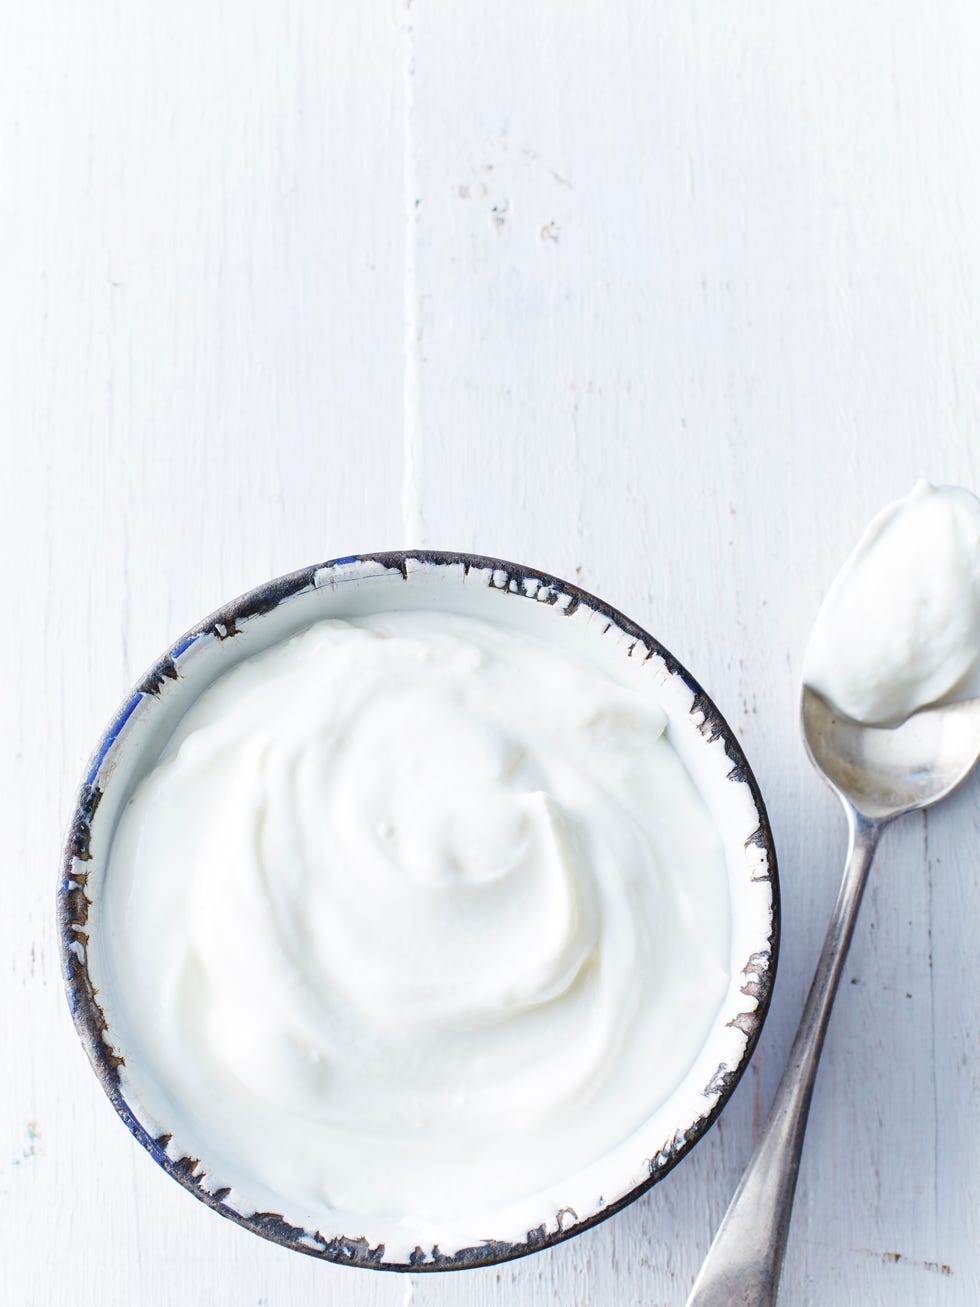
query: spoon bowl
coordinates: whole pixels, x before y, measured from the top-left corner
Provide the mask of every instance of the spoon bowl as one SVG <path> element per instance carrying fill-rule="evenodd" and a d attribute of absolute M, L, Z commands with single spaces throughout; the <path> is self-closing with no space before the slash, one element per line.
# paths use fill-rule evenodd
<path fill-rule="evenodd" d="M 805 744 L 812 763 L 845 804 L 851 804 L 859 815 L 871 821 L 880 822 L 931 805 L 946 797 L 974 767 L 980 755 L 980 698 L 920 710 L 896 727 L 867 726 L 836 714 L 816 692 L 804 685 L 801 703 L 801 724 Z"/>

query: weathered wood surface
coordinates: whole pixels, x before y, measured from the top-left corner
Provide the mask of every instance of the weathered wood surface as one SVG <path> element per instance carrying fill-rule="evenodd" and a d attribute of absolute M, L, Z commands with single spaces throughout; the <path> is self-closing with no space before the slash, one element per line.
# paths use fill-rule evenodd
<path fill-rule="evenodd" d="M 8 599 L 0 725 L 7 909 L 0 1014 L 0 1300 L 22 1307 L 155 1307 L 173 1303 L 387 1307 L 681 1305 L 747 1157 L 788 1047 L 842 863 L 843 822 L 803 755 L 795 719 L 800 656 L 820 595 L 865 519 L 920 475 L 980 487 L 980 188 L 974 155 L 980 120 L 980 12 L 967 0 L 797 6 L 690 3 L 340 3 L 11 3 L 0 11 L 0 418 L 7 503 L 0 524 Z M 741 735 L 769 802 L 782 865 L 784 942 L 774 1009 L 753 1065 L 719 1125 L 666 1182 L 622 1215 L 559 1249 L 498 1270 L 407 1280 L 339 1269 L 279 1251 L 208 1213 L 155 1168 L 114 1118 L 69 1027 L 54 944 L 53 889 L 67 807 L 88 750 L 125 689 L 173 636 L 228 597 L 291 567 L 339 554 L 417 543 L 501 554 L 576 578 L 644 623 L 697 673 Z M 890 831 L 881 850 L 816 1091 L 781 1302 L 966 1307 L 980 1298 L 978 963 L 980 785 Z"/>

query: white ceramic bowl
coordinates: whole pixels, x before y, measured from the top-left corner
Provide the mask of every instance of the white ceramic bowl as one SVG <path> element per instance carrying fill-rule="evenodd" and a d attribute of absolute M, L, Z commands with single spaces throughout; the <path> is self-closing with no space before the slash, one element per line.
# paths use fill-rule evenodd
<path fill-rule="evenodd" d="M 738 742 L 712 702 L 665 648 L 629 619 L 586 592 L 539 571 L 480 556 L 412 551 L 338 559 L 276 580 L 226 605 L 182 638 L 150 671 L 124 703 L 93 755 L 71 822 L 59 895 L 60 930 L 67 987 L 75 1024 L 105 1091 L 130 1131 L 166 1171 L 215 1211 L 287 1247 L 333 1261 L 385 1270 L 461 1269 L 507 1260 L 559 1242 L 619 1210 L 661 1178 L 686 1154 L 717 1117 L 747 1064 L 767 1011 L 775 973 L 779 928 L 777 872 L 771 836 L 762 798 Z M 314 620 L 414 607 L 467 614 L 534 634 L 580 656 L 659 703 L 669 718 L 669 736 L 719 825 L 727 856 L 731 905 L 731 982 L 720 1014 L 700 1054 L 680 1085 L 637 1132 L 581 1175 L 569 1178 L 567 1200 L 560 1208 L 541 1212 L 528 1230 L 489 1230 L 462 1215 L 444 1238 L 414 1237 L 405 1223 L 367 1231 L 309 1230 L 285 1200 L 230 1189 L 206 1155 L 190 1157 L 168 1125 L 165 1101 L 130 1053 L 113 1019 L 112 988 L 104 984 L 104 960 L 100 942 L 102 886 L 116 819 L 138 781 L 151 769 L 182 714 L 205 687 L 234 663 L 281 640 Z"/>

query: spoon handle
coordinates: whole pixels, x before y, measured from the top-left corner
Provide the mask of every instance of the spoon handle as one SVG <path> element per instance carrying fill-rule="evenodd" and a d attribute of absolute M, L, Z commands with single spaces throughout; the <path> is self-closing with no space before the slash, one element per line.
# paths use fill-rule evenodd
<path fill-rule="evenodd" d="M 713 1242 L 687 1303 L 687 1307 L 771 1307 L 775 1304 L 814 1081 L 830 1015 L 844 965 L 881 826 L 861 817 L 845 802 L 849 826 L 849 848 L 842 882 L 797 1032 L 768 1117 L 752 1157 Z"/>

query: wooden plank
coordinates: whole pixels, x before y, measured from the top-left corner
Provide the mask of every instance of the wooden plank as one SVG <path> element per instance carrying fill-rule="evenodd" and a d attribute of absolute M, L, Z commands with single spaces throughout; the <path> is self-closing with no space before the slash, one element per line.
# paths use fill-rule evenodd
<path fill-rule="evenodd" d="M 0 1080 L 0 1199 L 4 1302 L 20 1305 L 322 1302 L 325 1284 L 355 1289 L 358 1304 L 391 1302 L 393 1285 L 284 1253 L 214 1216 L 181 1191 L 132 1142 L 104 1098 L 71 1031 L 55 955 L 53 895 L 63 825 L 86 755 L 129 684 L 186 627 L 237 592 L 293 567 L 391 542 L 399 519 L 402 437 L 402 31 L 390 17 L 361 6 L 182 3 L 163 6 L 7 5 L 0 21 L 0 157 L 4 159 L 0 386 L 9 505 L 1 526 L 11 618 L 4 650 L 3 740 L 0 777 L 15 819 L 7 834 L 8 898 L 15 925 L 2 967 L 4 1076 Z"/>
<path fill-rule="evenodd" d="M 959 163 L 977 123 L 978 98 L 966 75 L 980 32 L 972 10 L 955 5 L 933 26 L 904 7 L 794 9 L 626 5 L 607 7 L 498 5 L 482 22 L 446 3 L 418 10 L 414 105 L 422 500 L 418 511 L 429 545 L 495 551 L 578 579 L 650 626 L 700 677 L 742 735 L 769 802 L 783 864 L 785 939 L 777 1001 L 757 1058 L 720 1125 L 687 1162 L 636 1207 L 540 1264 L 503 1270 L 501 1283 L 479 1282 L 471 1301 L 682 1303 L 746 1159 L 785 1057 L 841 870 L 845 836 L 835 804 L 804 760 L 796 726 L 799 662 L 821 594 L 871 512 L 923 475 L 978 486 L 974 298 L 980 284 L 975 247 L 980 190 Z M 971 1303 L 977 1284 L 976 1153 L 959 1138 L 977 1068 L 976 993 L 964 1004 L 953 977 L 976 974 L 963 929 L 938 910 L 919 818 L 890 833 L 883 847 L 818 1088 L 781 1302 Z M 963 833 L 976 819 L 977 791 L 928 821 L 954 868 L 943 872 L 975 904 L 977 859 Z M 419 1302 L 448 1304 L 454 1289 L 424 1283 Z"/>

